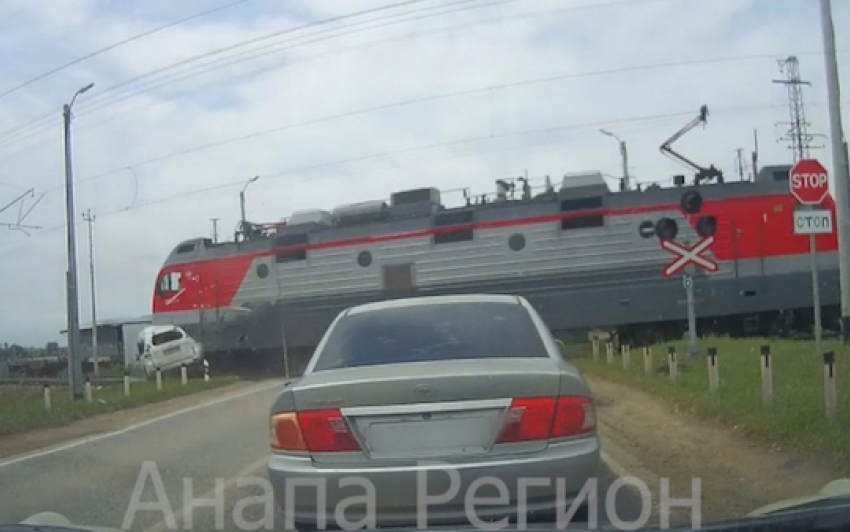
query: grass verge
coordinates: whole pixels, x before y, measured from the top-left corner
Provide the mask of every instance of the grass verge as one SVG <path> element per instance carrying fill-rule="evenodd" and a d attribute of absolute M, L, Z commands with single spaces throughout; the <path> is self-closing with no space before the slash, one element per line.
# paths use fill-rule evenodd
<path fill-rule="evenodd" d="M 163 390 L 157 390 L 155 381 L 132 382 L 130 395 L 125 397 L 122 384 L 98 386 L 93 387 L 92 394 L 93 402 L 71 401 L 68 389 L 64 387 L 51 388 L 51 412 L 45 409 L 43 387 L 16 387 L 8 386 L 0 387 L 0 436 L 24 432 L 29 430 L 67 425 L 73 421 L 100 414 L 166 400 L 234 383 L 238 377 L 228 376 L 214 377 L 208 382 L 198 379 L 190 380 L 185 386 L 181 384 L 179 377 L 163 378 Z"/>
<path fill-rule="evenodd" d="M 822 454 L 825 458 L 838 461 L 845 467 L 850 467 L 850 390 L 842 389 L 842 383 L 850 381 L 850 348 L 838 343 L 824 343 L 824 351 L 835 351 L 838 395 L 838 414 L 834 422 L 825 418 L 823 358 L 815 352 L 814 343 L 769 339 L 706 338 L 701 341 L 702 356 L 687 357 L 685 342 L 677 342 L 652 347 L 652 372 L 645 374 L 642 349 L 631 349 L 629 368 L 624 368 L 620 352 L 616 353 L 614 363 L 609 365 L 606 359 L 605 346 L 601 345 L 599 358 L 573 356 L 572 361 L 586 374 L 628 385 L 667 399 L 699 416 L 719 421 L 751 435 L 764 438 L 787 447 Z M 769 408 L 763 407 L 760 350 L 761 345 L 770 345 L 772 354 L 774 405 Z M 709 392 L 707 361 L 704 354 L 707 347 L 717 347 L 720 385 L 715 394 Z M 667 345 L 676 346 L 679 363 L 679 373 L 675 382 L 671 380 L 667 363 Z"/>

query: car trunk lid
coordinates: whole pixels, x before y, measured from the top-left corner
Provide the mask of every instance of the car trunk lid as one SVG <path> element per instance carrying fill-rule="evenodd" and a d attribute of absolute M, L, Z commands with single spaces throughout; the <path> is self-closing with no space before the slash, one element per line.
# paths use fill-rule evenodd
<path fill-rule="evenodd" d="M 492 453 L 512 400 L 516 398 L 557 396 L 559 384 L 559 374 L 553 361 L 545 357 L 516 359 L 508 358 L 407 363 L 324 371 L 305 376 L 292 390 L 298 411 L 328 409 L 339 409 L 366 457 L 371 461 L 472 456 Z M 524 452 L 545 448 L 547 441 L 521 444 Z M 315 461 L 339 461 L 340 457 L 329 456 L 325 453 L 312 453 Z"/>

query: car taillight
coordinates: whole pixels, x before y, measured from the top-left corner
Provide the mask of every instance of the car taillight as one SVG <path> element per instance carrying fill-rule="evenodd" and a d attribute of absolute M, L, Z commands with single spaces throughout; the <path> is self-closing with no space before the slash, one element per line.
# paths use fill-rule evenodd
<path fill-rule="evenodd" d="M 307 411 L 298 413 L 299 424 L 308 450 L 312 452 L 330 452 L 359 451 L 360 447 L 353 435 L 347 423 L 339 409 Z"/>
<path fill-rule="evenodd" d="M 360 447 L 353 436 L 347 423 L 338 409 L 323 410 L 275 414 L 271 418 L 271 447 L 276 450 L 293 451 L 328 452 L 359 451 Z"/>
<path fill-rule="evenodd" d="M 556 398 L 524 398 L 513 400 L 506 416 L 505 424 L 496 443 L 508 443 L 544 439 L 548 439 L 556 406 Z"/>
<path fill-rule="evenodd" d="M 496 443 L 507 443 L 567 437 L 592 431 L 596 424 L 592 400 L 586 397 L 566 396 L 567 397 L 527 398 L 514 399 L 509 407 L 504 426 Z"/>
<path fill-rule="evenodd" d="M 271 439 L 270 444 L 273 449 L 288 451 L 306 451 L 307 447 L 299 424 L 297 414 L 293 412 L 276 414 L 271 417 Z"/>
<path fill-rule="evenodd" d="M 596 420 L 594 407 L 591 399 L 586 397 L 576 396 L 566 396 L 558 398 L 555 417 L 552 427 L 550 438 L 560 438 L 572 436 L 590 432 L 596 428 Z"/>

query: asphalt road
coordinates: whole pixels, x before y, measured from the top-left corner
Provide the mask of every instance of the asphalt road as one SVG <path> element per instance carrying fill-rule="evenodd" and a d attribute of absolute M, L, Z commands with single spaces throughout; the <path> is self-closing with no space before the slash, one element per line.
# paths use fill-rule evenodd
<path fill-rule="evenodd" d="M 249 530 L 251 521 L 259 521 L 266 515 L 275 515 L 275 529 L 283 529 L 283 520 L 274 509 L 266 509 L 262 502 L 265 461 L 268 451 L 268 411 L 280 384 L 267 382 L 243 392 L 158 418 L 109 434 L 91 437 L 54 448 L 0 461 L 0 523 L 16 523 L 38 512 L 51 511 L 64 515 L 77 525 L 118 528 L 129 523 L 132 530 L 168 530 L 171 523 L 180 529 L 211 530 Z M 188 487 L 196 499 L 214 499 L 216 482 L 223 488 L 224 516 L 216 516 L 213 509 L 200 507 L 190 512 L 191 528 L 184 518 L 185 502 L 192 500 L 183 490 Z M 618 492 L 615 506 L 618 517 L 629 522 L 640 514 L 640 501 L 635 492 L 624 488 Z M 175 519 L 172 523 L 164 521 L 162 511 L 143 510 L 128 513 L 137 483 L 145 488 L 134 499 L 142 503 L 166 499 Z M 606 465 L 599 481 L 602 494 L 616 477 Z M 605 502 L 600 500 L 599 525 L 609 523 Z M 259 479 L 248 485 L 240 484 L 250 478 Z M 143 469 L 149 474 L 140 482 Z M 129 513 L 134 518 L 125 523 Z M 240 515 L 248 522 L 239 522 Z"/>

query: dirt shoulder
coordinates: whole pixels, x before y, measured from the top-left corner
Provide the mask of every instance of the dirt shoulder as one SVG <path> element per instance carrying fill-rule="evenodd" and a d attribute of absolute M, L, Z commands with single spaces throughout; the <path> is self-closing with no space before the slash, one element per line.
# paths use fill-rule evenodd
<path fill-rule="evenodd" d="M 676 405 L 627 386 L 610 382 L 596 377 L 586 376 L 594 392 L 604 452 L 619 476 L 637 476 L 647 483 L 655 499 L 660 489 L 660 477 L 670 478 L 670 495 L 681 499 L 691 496 L 691 478 L 700 478 L 703 522 L 740 517 L 766 504 L 789 498 L 813 494 L 843 473 L 811 456 L 805 456 L 768 442 L 755 440 L 730 427 L 698 419 L 680 410 Z M 683 512 L 674 512 L 673 516 L 681 518 Z"/>
<path fill-rule="evenodd" d="M 245 391 L 255 387 L 268 385 L 271 381 L 239 381 L 234 383 L 189 395 L 118 411 L 86 418 L 61 427 L 33 430 L 17 434 L 0 436 L 0 459 L 57 445 L 87 436 L 115 431 L 168 413 L 201 404 L 216 398 Z"/>

